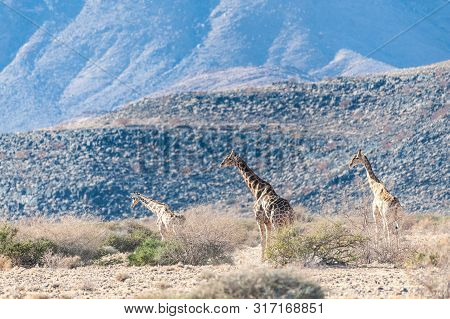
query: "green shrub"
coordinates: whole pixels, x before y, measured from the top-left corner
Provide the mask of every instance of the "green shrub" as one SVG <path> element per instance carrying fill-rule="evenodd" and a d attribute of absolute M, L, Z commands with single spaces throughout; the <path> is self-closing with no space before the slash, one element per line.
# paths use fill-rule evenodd
<path fill-rule="evenodd" d="M 201 299 L 308 299 L 325 298 L 322 290 L 318 285 L 307 282 L 291 271 L 278 269 L 274 270 L 261 269 L 257 271 L 241 272 L 232 273 L 222 277 L 210 279 L 208 282 L 198 287 L 191 292 L 188 298 Z"/>
<path fill-rule="evenodd" d="M 48 252 L 54 252 L 56 248 L 55 244 L 48 240 L 42 239 L 38 239 L 40 240 L 32 241 L 30 240 L 10 243 L 12 245 L 7 246 L 3 254 L 10 257 L 16 265 L 20 265 L 26 267 L 32 267 L 36 265 L 41 265 L 43 256 Z"/>
<path fill-rule="evenodd" d="M 154 265 L 158 264 L 160 254 L 162 246 L 165 245 L 161 240 L 154 238 L 149 238 L 140 244 L 135 250 L 128 258 L 131 265 L 139 266 L 148 265 L 146 264 Z"/>
<path fill-rule="evenodd" d="M 179 263 L 194 265 L 214 264 L 223 261 L 229 261 L 227 255 L 225 255 L 221 245 L 213 243 L 203 246 L 199 242 L 183 241 L 175 238 L 165 241 L 161 241 L 155 238 L 149 238 L 140 244 L 128 258 L 131 265 L 141 266 L 149 264 L 152 265 L 171 265 Z"/>
<path fill-rule="evenodd" d="M 197 238 L 189 236 L 183 236 L 187 234 L 184 234 L 177 236 L 161 249 L 160 258 L 166 264 L 175 264 L 179 262 L 190 265 L 199 265 L 214 264 L 227 263 L 231 262 L 230 248 L 227 244 L 219 240 L 208 240 L 207 238 L 201 237 Z"/>
<path fill-rule="evenodd" d="M 359 234 L 354 234 L 341 223 L 337 222 L 324 222 L 312 226 L 309 230 L 303 231 L 294 227 L 288 227 L 277 232 L 268 247 L 267 256 L 268 258 L 278 264 L 286 264 L 293 261 L 314 262 L 329 265 L 345 265 L 356 262 L 361 256 L 362 251 L 367 238 Z"/>
<path fill-rule="evenodd" d="M 16 240 L 17 229 L 5 224 L 0 227 L 0 254 L 9 257 L 13 262 L 13 264 L 27 267 L 31 267 L 37 265 L 42 264 L 42 259 L 45 254 L 56 250 L 56 245 L 51 241 L 44 239 L 20 241 Z"/>
<path fill-rule="evenodd" d="M 133 251 L 142 243 L 147 239 L 151 238 L 156 239 L 157 235 L 153 233 L 153 232 L 146 228 L 141 226 L 135 225 L 125 235 L 115 234 L 110 235 L 105 242 L 105 245 L 110 246 L 116 249 L 120 252 L 129 252 Z"/>
<path fill-rule="evenodd" d="M 181 263 L 189 264 L 186 262 L 188 259 L 186 247 L 182 244 L 184 243 L 174 240 L 164 242 L 159 248 L 156 256 L 156 260 L 159 265 L 172 265 L 176 264 Z"/>

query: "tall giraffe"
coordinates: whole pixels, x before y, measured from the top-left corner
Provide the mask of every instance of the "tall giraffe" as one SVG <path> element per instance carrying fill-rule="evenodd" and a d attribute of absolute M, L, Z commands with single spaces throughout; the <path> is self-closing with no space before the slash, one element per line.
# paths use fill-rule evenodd
<path fill-rule="evenodd" d="M 402 208 L 398 199 L 389 192 L 381 181 L 377 178 L 367 157 L 367 156 L 362 153 L 362 150 L 359 150 L 356 155 L 354 155 L 349 165 L 350 169 L 358 164 L 363 165 L 366 171 L 370 188 L 374 196 L 372 207 L 373 219 L 374 217 L 376 235 L 378 241 L 378 224 L 380 217 L 382 222 L 384 236 L 387 241 L 388 245 L 390 245 L 390 236 L 391 228 L 393 228 L 397 238 L 397 244 L 398 246 L 399 234 L 399 226 L 400 212 Z"/>
<path fill-rule="evenodd" d="M 230 154 L 226 157 L 220 165 L 220 167 L 235 166 L 237 167 L 245 182 L 256 200 L 253 206 L 254 213 L 259 227 L 261 242 L 261 258 L 265 259 L 266 247 L 270 239 L 270 236 L 272 229 L 277 229 L 292 223 L 294 219 L 294 212 L 287 200 L 278 196 L 271 185 L 256 175 L 252 169 L 250 169 L 246 162 L 236 154 L 232 150 Z"/>
<path fill-rule="evenodd" d="M 133 208 L 140 202 L 149 210 L 157 216 L 157 223 L 160 234 L 163 241 L 171 228 L 175 235 L 175 226 L 183 224 L 185 221 L 185 216 L 174 213 L 167 204 L 159 202 L 137 192 L 131 194 L 132 201 L 131 208 Z"/>

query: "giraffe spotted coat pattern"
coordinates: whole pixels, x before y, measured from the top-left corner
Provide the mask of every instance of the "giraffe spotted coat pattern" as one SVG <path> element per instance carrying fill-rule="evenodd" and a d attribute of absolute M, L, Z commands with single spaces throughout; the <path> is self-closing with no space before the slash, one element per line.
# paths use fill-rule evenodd
<path fill-rule="evenodd" d="M 171 230 L 175 235 L 175 227 L 180 225 L 185 222 L 185 216 L 178 214 L 174 213 L 167 204 L 159 202 L 137 192 L 131 194 L 132 201 L 131 208 L 133 208 L 140 202 L 149 210 L 157 216 L 157 224 L 162 240 L 166 238 L 170 231 Z"/>
<path fill-rule="evenodd" d="M 385 186 L 377 177 L 373 171 L 372 166 L 367 157 L 367 156 L 362 153 L 362 150 L 359 150 L 356 155 L 354 155 L 349 165 L 350 169 L 351 168 L 359 164 L 363 165 L 366 171 L 370 188 L 374 196 L 372 207 L 372 211 L 375 224 L 375 229 L 378 241 L 378 224 L 381 220 L 383 227 L 383 234 L 389 246 L 390 244 L 390 232 L 395 233 L 397 240 L 397 245 L 399 238 L 399 229 L 400 213 L 402 208 L 398 199 L 389 192 Z"/>
<path fill-rule="evenodd" d="M 261 256 L 264 260 L 267 244 L 270 239 L 271 230 L 272 231 L 291 224 L 294 220 L 294 212 L 288 201 L 278 195 L 270 184 L 259 177 L 247 164 L 244 160 L 232 151 L 223 161 L 220 166 L 222 167 L 235 166 L 239 171 L 252 194 L 255 198 L 255 202 L 253 206 L 254 213 L 259 227 L 261 240 Z"/>

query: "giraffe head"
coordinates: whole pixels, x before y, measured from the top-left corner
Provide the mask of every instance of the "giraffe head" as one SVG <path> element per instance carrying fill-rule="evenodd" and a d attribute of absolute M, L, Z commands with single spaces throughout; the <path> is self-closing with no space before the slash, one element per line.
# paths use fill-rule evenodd
<path fill-rule="evenodd" d="M 140 201 L 139 196 L 140 194 L 136 192 L 135 192 L 131 194 L 132 201 L 131 208 L 134 208 L 139 202 Z"/>
<path fill-rule="evenodd" d="M 234 150 L 232 150 L 225 158 L 220 165 L 220 167 L 237 166 L 240 158 L 235 154 Z"/>
<path fill-rule="evenodd" d="M 358 164 L 363 164 L 364 162 L 365 155 L 363 154 L 361 149 L 359 149 L 357 153 L 353 157 L 349 164 L 350 169 Z"/>

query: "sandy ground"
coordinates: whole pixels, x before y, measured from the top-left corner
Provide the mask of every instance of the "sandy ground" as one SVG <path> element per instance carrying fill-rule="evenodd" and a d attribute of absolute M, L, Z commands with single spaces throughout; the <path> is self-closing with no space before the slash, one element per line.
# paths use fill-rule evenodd
<path fill-rule="evenodd" d="M 0 298 L 135 298 L 141 296 L 148 296 L 157 291 L 168 289 L 180 291 L 187 291 L 198 284 L 207 280 L 211 273 L 218 274 L 232 271 L 250 269 L 257 267 L 271 267 L 266 264 L 261 265 L 259 261 L 259 247 L 254 247 L 238 252 L 235 256 L 233 265 L 203 266 L 186 266 L 188 265 L 131 267 L 124 264 L 118 264 L 106 266 L 86 266 L 73 269 L 26 268 L 16 268 L 6 271 L 0 271 Z M 420 282 L 424 275 L 424 270 L 408 270 L 379 265 L 377 266 L 354 268 L 305 268 L 301 267 L 300 271 L 306 279 L 320 284 L 325 290 L 326 298 L 414 298 L 427 297 L 427 291 Z"/>

